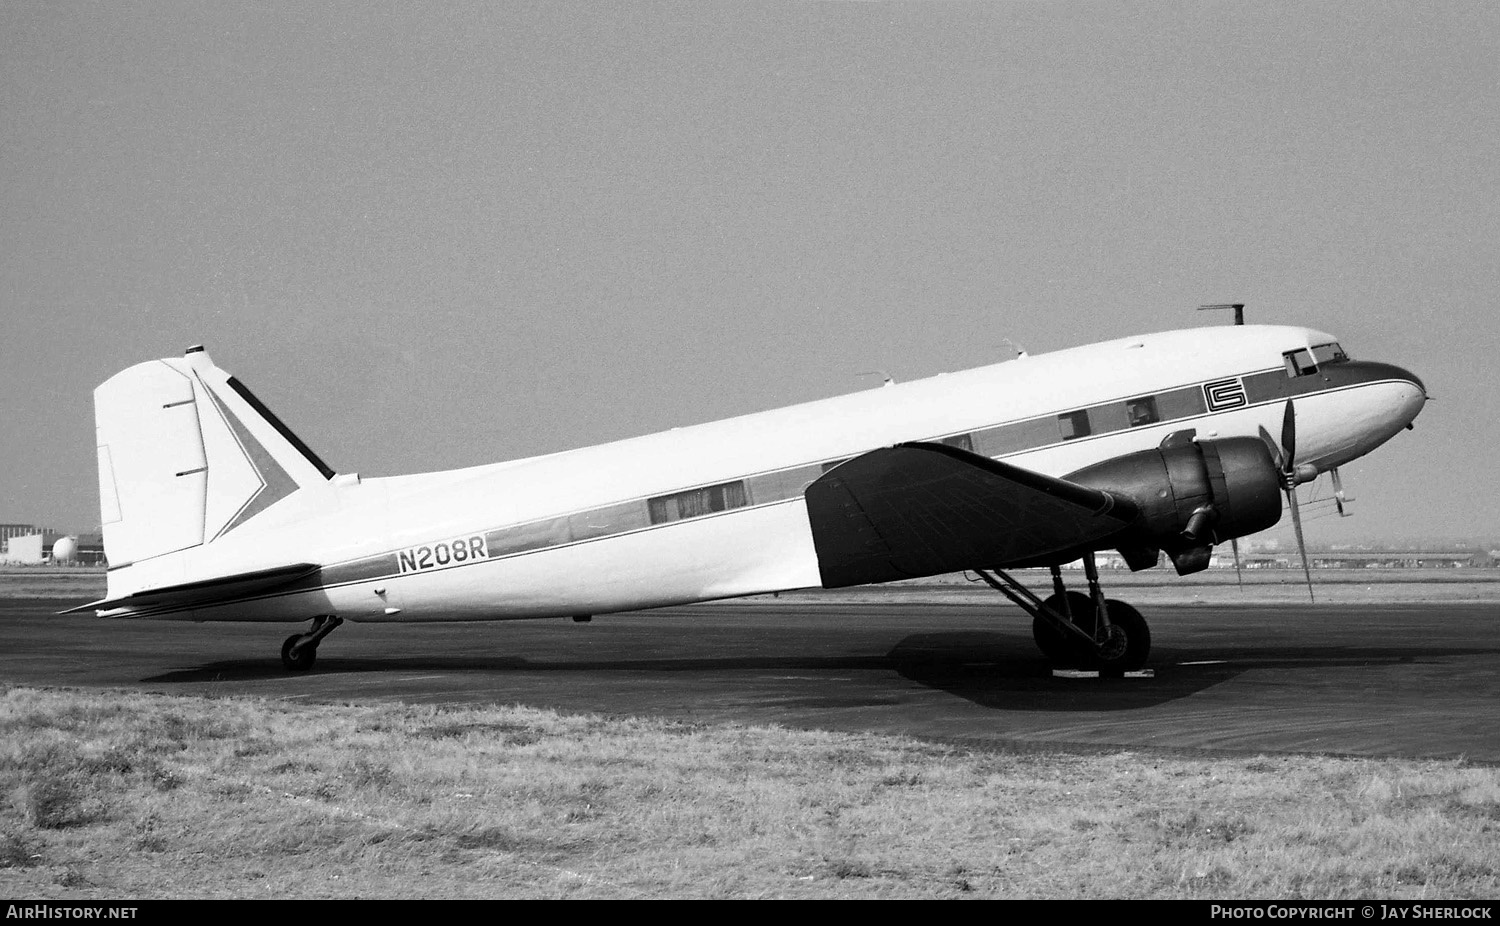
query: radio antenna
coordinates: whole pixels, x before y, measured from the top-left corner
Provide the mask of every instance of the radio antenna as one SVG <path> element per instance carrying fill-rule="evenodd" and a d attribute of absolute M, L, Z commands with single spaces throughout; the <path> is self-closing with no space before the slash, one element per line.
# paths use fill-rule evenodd
<path fill-rule="evenodd" d="M 1210 310 L 1227 310 L 1232 309 L 1234 312 L 1234 324 L 1241 327 L 1244 323 L 1244 312 L 1245 304 L 1241 303 L 1233 304 L 1215 304 L 1201 305 L 1198 309 L 1199 311 Z"/>

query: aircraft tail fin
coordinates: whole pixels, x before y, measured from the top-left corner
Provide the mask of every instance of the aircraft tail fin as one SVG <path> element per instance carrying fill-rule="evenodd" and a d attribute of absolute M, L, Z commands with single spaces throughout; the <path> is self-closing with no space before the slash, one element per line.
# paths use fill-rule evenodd
<path fill-rule="evenodd" d="M 217 367 L 201 347 L 193 347 L 182 357 L 142 363 L 118 373 L 95 390 L 95 402 L 102 524 L 106 554 L 113 569 L 207 544 L 249 523 L 268 508 L 301 490 L 326 487 L 335 473 L 236 379 Z"/>

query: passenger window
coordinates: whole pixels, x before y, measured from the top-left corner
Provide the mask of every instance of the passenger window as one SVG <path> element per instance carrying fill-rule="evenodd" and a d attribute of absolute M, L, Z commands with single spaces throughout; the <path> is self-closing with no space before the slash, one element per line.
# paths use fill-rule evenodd
<path fill-rule="evenodd" d="M 1062 439 L 1066 441 L 1090 435 L 1090 427 L 1086 409 L 1074 412 L 1066 413 L 1058 416 Z"/>
<path fill-rule="evenodd" d="M 746 506 L 748 501 L 743 480 L 649 499 L 648 510 L 651 523 L 656 524 L 701 516 L 715 512 Z"/>
<path fill-rule="evenodd" d="M 1128 401 L 1126 405 L 1127 416 L 1131 427 L 1136 427 L 1155 423 L 1161 420 L 1157 408 L 1155 397 L 1148 396 Z"/>

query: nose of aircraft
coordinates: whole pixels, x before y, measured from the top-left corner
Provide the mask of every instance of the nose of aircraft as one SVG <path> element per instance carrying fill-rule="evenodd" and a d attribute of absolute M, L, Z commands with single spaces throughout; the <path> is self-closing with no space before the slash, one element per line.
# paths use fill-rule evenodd
<path fill-rule="evenodd" d="M 1392 367 L 1394 378 L 1401 382 L 1404 387 L 1400 393 L 1398 401 L 1399 408 L 1398 415 L 1404 426 L 1410 426 L 1424 406 L 1428 396 L 1425 385 L 1419 377 L 1403 368 Z"/>

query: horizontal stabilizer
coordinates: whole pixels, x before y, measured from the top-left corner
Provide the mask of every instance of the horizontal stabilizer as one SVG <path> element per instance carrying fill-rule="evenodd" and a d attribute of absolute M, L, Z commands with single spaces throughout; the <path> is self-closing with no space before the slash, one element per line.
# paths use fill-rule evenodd
<path fill-rule="evenodd" d="M 119 609 L 150 609 L 167 606 L 177 608 L 208 605 L 234 599 L 247 594 L 269 591 L 295 582 L 318 571 L 320 566 L 308 563 L 299 563 L 175 585 L 149 589 L 113 599 L 103 599 L 58 613 L 74 613 L 86 611 L 105 611 Z"/>
<path fill-rule="evenodd" d="M 1073 559 L 1082 548 L 1102 548 L 1105 539 L 1122 533 L 1140 513 L 1132 501 L 1102 491 L 1030 471 L 945 445 L 911 442 L 869 452 L 831 469 L 807 488 L 805 495 L 823 585 L 830 588 L 919 577 L 979 568 L 1005 568 Z"/>

